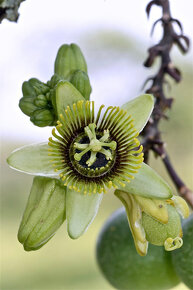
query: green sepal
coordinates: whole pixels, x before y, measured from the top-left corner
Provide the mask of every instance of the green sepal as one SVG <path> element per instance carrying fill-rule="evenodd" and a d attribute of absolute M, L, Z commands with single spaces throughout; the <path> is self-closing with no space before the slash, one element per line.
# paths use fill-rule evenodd
<path fill-rule="evenodd" d="M 71 74 L 70 81 L 75 87 L 82 95 L 86 100 L 88 100 L 90 99 L 90 95 L 92 90 L 89 79 L 88 74 L 80 70 L 76 70 L 72 75 Z"/>
<path fill-rule="evenodd" d="M 84 57 L 78 45 L 74 44 L 69 44 L 71 45 L 63 44 L 59 49 L 56 57 L 55 64 L 54 72 L 58 75 L 65 80 L 69 80 L 71 74 L 76 70 L 80 70 L 84 72 L 87 72 L 87 65 Z"/>
<path fill-rule="evenodd" d="M 99 206 L 103 196 L 103 194 L 99 194 L 97 193 L 90 195 L 84 195 L 86 194 L 76 192 L 68 188 L 67 190 L 66 199 L 66 209 L 67 227 L 69 236 L 73 239 L 76 239 L 80 237 L 88 228 L 94 219 L 98 211 Z"/>
<path fill-rule="evenodd" d="M 139 132 L 141 132 L 149 119 L 153 109 L 154 105 L 154 99 L 153 95 L 145 94 L 144 95 L 140 95 L 140 96 L 126 103 L 121 108 L 127 110 L 129 115 L 131 115 L 132 119 L 134 120 L 133 122 L 135 129 Z"/>
<path fill-rule="evenodd" d="M 81 94 L 70 82 L 66 81 L 60 81 L 57 86 L 55 91 L 56 97 L 57 115 L 64 114 L 64 111 L 67 106 L 72 106 L 72 105 L 80 100 L 85 100 L 83 96 Z"/>
<path fill-rule="evenodd" d="M 18 238 L 19 242 L 23 244 L 24 249 L 28 251 L 36 250 L 43 246 L 53 236 L 57 230 L 63 223 L 66 217 L 66 201 L 65 203 L 66 188 L 58 180 L 51 178 L 39 177 L 35 177 L 32 186 L 31 190 L 23 216 L 20 226 L 18 234 Z"/>
<path fill-rule="evenodd" d="M 142 162 L 142 166 L 139 170 L 134 176 L 134 179 L 129 183 L 125 182 L 125 187 L 121 190 L 127 192 L 131 194 L 139 195 L 145 197 L 150 198 L 167 199 L 172 197 L 172 192 L 168 184 L 150 167 L 146 164 Z"/>

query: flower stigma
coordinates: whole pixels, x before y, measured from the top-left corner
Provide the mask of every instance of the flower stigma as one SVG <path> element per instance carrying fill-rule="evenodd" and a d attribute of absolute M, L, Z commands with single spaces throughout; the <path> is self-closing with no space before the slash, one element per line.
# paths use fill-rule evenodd
<path fill-rule="evenodd" d="M 74 147 L 83 151 L 79 153 L 75 153 L 74 157 L 76 161 L 80 161 L 82 157 L 86 152 L 91 151 L 91 156 L 86 162 L 86 164 L 90 167 L 96 160 L 97 151 L 98 152 L 100 152 L 106 156 L 104 157 L 108 160 L 112 160 L 113 158 L 111 151 L 109 150 L 104 149 L 103 147 L 107 147 L 113 150 L 115 150 L 117 145 L 118 144 L 114 141 L 108 143 L 104 141 L 107 141 L 109 137 L 109 130 L 104 130 L 104 133 L 102 137 L 98 140 L 95 132 L 96 124 L 93 123 L 88 126 L 84 128 L 85 132 L 89 138 L 90 142 L 91 143 L 87 144 L 74 143 Z"/>
<path fill-rule="evenodd" d="M 126 110 L 110 106 L 102 113 L 104 105 L 100 106 L 95 118 L 94 106 L 94 102 L 81 100 L 71 106 L 67 106 L 59 117 L 56 128 L 51 131 L 54 138 L 49 137 L 49 155 L 53 159 L 50 159 L 55 170 L 65 185 L 74 190 L 86 194 L 99 193 L 106 192 L 106 188 L 113 188 L 125 187 L 125 183 L 130 181 L 138 171 L 143 161 L 142 147 L 137 139 L 138 133 L 133 124 L 133 120 Z"/>

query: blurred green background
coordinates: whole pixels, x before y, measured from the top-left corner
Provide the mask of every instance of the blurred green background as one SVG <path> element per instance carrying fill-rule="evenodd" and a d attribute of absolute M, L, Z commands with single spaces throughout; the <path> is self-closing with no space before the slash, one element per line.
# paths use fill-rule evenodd
<path fill-rule="evenodd" d="M 122 205 L 110 192 L 105 195 L 97 216 L 88 231 L 78 240 L 71 240 L 66 233 L 66 223 L 62 226 L 48 244 L 38 251 L 34 252 L 25 252 L 17 240 L 17 233 L 19 225 L 29 193 L 33 177 L 10 169 L 6 163 L 6 159 L 12 150 L 29 142 L 29 134 L 33 134 L 30 140 L 37 139 L 36 131 L 40 140 L 41 129 L 31 126 L 28 135 L 24 134 L 18 138 L 15 129 L 7 131 L 1 139 L 1 244 L 1 290 L 44 290 L 107 290 L 112 288 L 103 277 L 98 268 L 95 257 L 95 248 L 98 235 L 102 226 L 111 213 Z M 125 35 L 118 30 L 99 31 L 92 31 L 81 38 L 80 42 L 88 62 L 93 88 L 93 99 L 99 97 L 98 103 L 104 100 L 108 103 L 112 102 L 110 95 L 114 93 L 113 106 L 116 102 L 114 89 L 123 93 L 122 78 L 124 74 L 124 95 L 122 99 L 126 100 L 140 93 L 140 89 L 144 80 L 155 71 L 158 62 L 153 69 L 146 70 L 142 65 L 146 55 L 146 50 L 149 44 L 144 48 L 143 42 L 139 42 L 136 37 Z M 183 64 L 183 56 L 174 53 L 175 63 L 182 70 L 183 80 L 179 85 L 170 80 L 172 89 L 165 94 L 175 98 L 172 111 L 168 113 L 170 121 L 163 121 L 161 127 L 163 138 L 166 142 L 171 159 L 177 171 L 186 184 L 193 189 L 192 173 L 193 169 L 193 156 L 192 152 L 193 136 L 193 71 L 187 61 Z M 162 163 L 151 155 L 151 165 L 165 178 L 175 191 L 172 183 L 166 172 Z M 29 119 L 20 112 L 23 123 L 23 127 L 28 126 Z M 47 44 L 45 39 L 51 34 L 44 37 L 42 52 L 37 52 L 39 59 Z M 26 42 L 26 47 L 21 47 L 30 55 L 28 49 L 30 44 L 37 49 L 32 42 Z M 113 78 L 109 78 L 109 71 L 114 72 L 114 76 L 118 83 L 113 82 Z M 130 65 L 130 71 L 120 73 L 121 68 L 125 69 Z M 180 284 L 175 290 L 187 289 L 184 285 Z M 106 79 L 113 88 L 106 88 Z M 99 79 L 101 88 L 97 90 Z M 43 72 L 42 64 L 38 69 Z M 25 78 L 32 77 L 28 68 L 29 75 Z M 11 76 L 13 85 L 15 76 Z M 58 43 L 63 44 L 58 36 Z M 4 73 L 11 74 L 11 70 Z M 23 78 L 18 86 L 22 85 Z M 23 129 L 18 128 L 18 133 Z M 54 34 L 54 30 L 48 33 Z M 20 96 L 16 96 L 17 102 Z"/>

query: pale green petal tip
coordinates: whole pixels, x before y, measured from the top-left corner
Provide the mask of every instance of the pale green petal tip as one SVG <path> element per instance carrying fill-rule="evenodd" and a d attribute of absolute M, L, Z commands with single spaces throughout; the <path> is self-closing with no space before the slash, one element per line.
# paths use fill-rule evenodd
<path fill-rule="evenodd" d="M 76 239 L 83 235 L 91 224 L 97 214 L 103 195 L 104 194 L 98 194 L 86 195 L 75 192 L 71 190 L 68 190 L 67 195 L 66 205 L 67 211 L 67 227 L 68 233 L 70 238 L 75 239 Z"/>
<path fill-rule="evenodd" d="M 11 153 L 11 155 L 7 158 L 7 162 L 11 168 L 12 168 L 18 171 L 33 175 L 46 176 L 56 176 L 56 174 L 52 165 L 50 161 L 50 157 L 48 155 L 48 148 L 49 148 L 47 143 L 38 143 L 40 144 L 35 144 L 27 145 L 17 149 Z"/>
<path fill-rule="evenodd" d="M 67 228 L 68 234 L 71 239 L 75 240 L 79 238 L 86 232 L 87 228 L 87 226 L 84 228 L 82 228 L 82 231 L 77 231 L 76 226 L 74 229 L 73 225 L 72 225 L 69 223 L 68 222 Z"/>
<path fill-rule="evenodd" d="M 154 99 L 153 95 L 149 94 L 143 94 L 145 95 L 141 95 L 134 99 L 126 103 L 121 107 L 129 112 L 127 113 L 130 114 L 134 120 L 134 126 L 137 131 L 140 132 L 142 131 L 150 117 L 151 114 L 154 107 Z"/>

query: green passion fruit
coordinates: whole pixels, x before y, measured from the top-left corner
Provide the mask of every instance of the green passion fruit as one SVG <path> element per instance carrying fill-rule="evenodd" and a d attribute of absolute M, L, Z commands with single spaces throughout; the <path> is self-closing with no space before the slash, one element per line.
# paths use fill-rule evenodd
<path fill-rule="evenodd" d="M 182 248 L 179 249 L 172 253 L 172 256 L 173 264 L 175 268 L 178 275 L 185 284 L 191 289 L 193 289 L 193 214 L 191 214 L 191 216 L 183 221 L 182 223 L 183 233 L 183 244 Z"/>
<path fill-rule="evenodd" d="M 163 289 L 167 289 L 173 287 L 179 283 L 179 280 L 173 267 L 171 253 L 165 251 L 163 247 L 153 246 L 150 243 L 147 256 L 143 257 L 137 254 L 131 233 L 129 228 L 126 214 L 124 209 L 122 208 L 113 213 L 112 215 L 105 224 L 99 236 L 97 247 L 97 260 L 100 268 L 106 279 L 117 289 L 143 290 L 152 289 L 150 290 Z"/>

